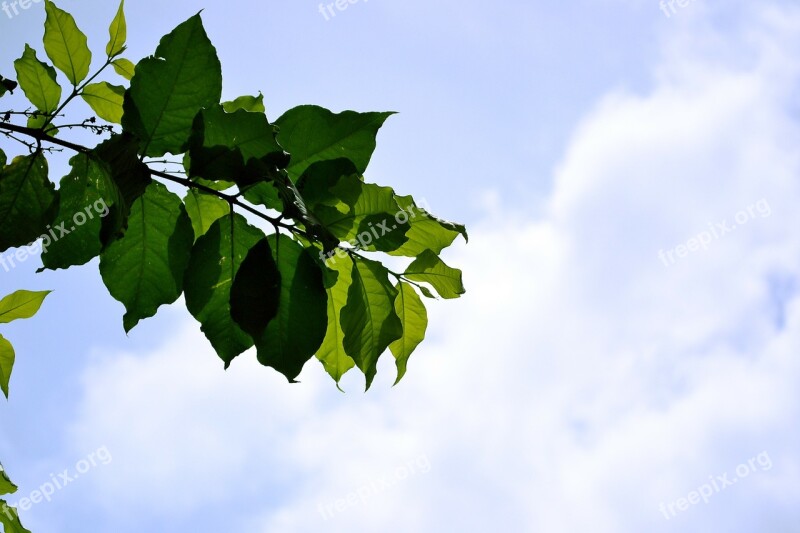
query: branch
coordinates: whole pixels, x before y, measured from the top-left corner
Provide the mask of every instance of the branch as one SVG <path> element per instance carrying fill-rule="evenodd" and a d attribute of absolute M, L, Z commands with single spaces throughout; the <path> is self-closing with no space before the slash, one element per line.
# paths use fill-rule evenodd
<path fill-rule="evenodd" d="M 284 223 L 280 218 L 272 217 L 241 201 L 237 195 L 230 195 L 189 179 L 153 169 L 146 165 L 151 175 L 156 177 L 210 194 L 225 200 L 232 206 L 236 206 L 270 223 L 275 227 L 281 227 L 311 240 L 315 240 L 312 235 L 296 226 Z M 30 128 L 13 124 L 0 122 L 0 129 L 17 133 L 36 139 L 39 143 L 46 142 L 66 148 L 78 153 L 88 154 L 92 152 L 90 148 L 47 135 L 42 130 Z"/>

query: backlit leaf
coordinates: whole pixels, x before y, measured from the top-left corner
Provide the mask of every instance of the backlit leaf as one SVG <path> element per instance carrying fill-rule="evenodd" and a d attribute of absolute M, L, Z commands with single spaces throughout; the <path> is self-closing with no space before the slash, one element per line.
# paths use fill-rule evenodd
<path fill-rule="evenodd" d="M 396 287 L 398 293 L 395 303 L 395 310 L 402 324 L 403 330 L 403 336 L 392 343 L 389 347 L 395 358 L 398 372 L 395 384 L 399 383 L 406 373 L 408 359 L 420 343 L 424 340 L 428 323 L 427 311 L 423 303 L 413 287 L 409 283 L 400 282 Z"/>
<path fill-rule="evenodd" d="M 28 99 L 37 110 L 47 114 L 52 113 L 58 108 L 63 90 L 56 80 L 57 75 L 54 68 L 40 61 L 37 57 L 35 50 L 26 44 L 22 57 L 14 61 L 15 68 L 20 86 Z"/>
<path fill-rule="evenodd" d="M 46 19 L 45 24 L 44 45 L 46 53 L 56 68 L 62 71 L 73 86 L 76 86 L 88 76 L 92 55 L 88 47 L 86 35 L 78 28 L 72 15 L 60 9 L 51 0 L 45 0 Z"/>
<path fill-rule="evenodd" d="M 421 254 L 417 258 L 407 269 L 403 276 L 411 280 L 430 284 L 442 298 L 451 299 L 460 297 L 465 291 L 462 280 L 462 271 L 449 267 L 436 254 L 429 250 L 427 250 Z"/>
<path fill-rule="evenodd" d="M 110 38 L 106 48 L 107 57 L 113 57 L 124 51 L 127 37 L 127 28 L 124 10 L 124 0 L 121 0 L 118 10 L 109 28 L 109 34 Z"/>
<path fill-rule="evenodd" d="M 109 122 L 116 124 L 121 124 L 123 113 L 123 104 L 125 92 L 125 88 L 121 86 L 113 85 L 106 82 L 101 82 L 88 85 L 82 90 L 81 97 L 86 101 L 99 117 Z"/>

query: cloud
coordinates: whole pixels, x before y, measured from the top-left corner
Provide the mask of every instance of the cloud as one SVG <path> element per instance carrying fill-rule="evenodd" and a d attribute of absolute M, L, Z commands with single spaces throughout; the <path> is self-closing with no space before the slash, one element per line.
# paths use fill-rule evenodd
<path fill-rule="evenodd" d="M 495 209 L 472 228 L 470 245 L 451 252 L 449 261 L 464 268 L 469 291 L 463 301 L 432 305 L 430 337 L 411 361 L 408 378 L 394 390 L 392 362 L 386 359 L 371 393 L 340 395 L 314 362 L 305 369 L 302 385 L 290 386 L 246 356 L 225 373 L 194 324 L 181 326 L 159 351 L 99 357 L 85 373 L 84 396 L 70 435 L 74 447 L 81 452 L 103 442 L 114 454 L 114 465 L 91 480 L 113 517 L 140 511 L 190 524 L 198 509 L 221 505 L 234 530 L 290 533 L 310 531 L 653 531 L 751 531 L 766 520 L 768 530 L 787 530 L 797 523 L 800 434 L 795 430 L 800 397 L 800 304 L 795 291 L 800 264 L 799 127 L 796 113 L 800 12 L 767 8 L 734 36 L 698 39 L 685 35 L 666 46 L 653 89 L 644 95 L 618 91 L 604 97 L 577 129 L 555 174 L 553 192 L 542 219 Z M 730 472 L 762 452 L 768 452 L 774 468 L 756 473 L 668 520 L 658 511 L 718 475 Z M 769 217 L 757 213 L 704 248 L 665 266 L 657 252 L 672 249 L 764 199 L 770 207 Z M 383 488 L 327 517 L 319 510 L 372 485 Z M 431 470 L 397 480 L 398 469 L 424 456 Z M 354 374 L 344 386 L 353 392 L 362 386 Z"/>

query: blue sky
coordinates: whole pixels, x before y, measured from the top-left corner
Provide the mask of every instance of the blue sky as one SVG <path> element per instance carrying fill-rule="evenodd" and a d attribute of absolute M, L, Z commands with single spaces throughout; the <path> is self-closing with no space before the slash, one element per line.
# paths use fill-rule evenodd
<path fill-rule="evenodd" d="M 428 339 L 411 360 L 408 376 L 394 389 L 392 361 L 382 361 L 378 378 L 368 395 L 356 374 L 346 376 L 343 396 L 313 361 L 293 387 L 245 355 L 225 373 L 180 301 L 124 336 L 121 307 L 103 288 L 95 263 L 66 272 L 35 274 L 36 259 L 0 276 L 0 293 L 22 288 L 54 290 L 39 316 L 3 330 L 18 350 L 11 400 L 0 409 L 0 457 L 25 495 L 102 449 L 112 456 L 22 516 L 33 532 L 233 531 L 290 533 L 312 531 L 728 532 L 793 531 L 800 519 L 800 434 L 796 429 L 800 391 L 799 211 L 800 191 L 800 11 L 793 3 L 693 0 L 667 18 L 655 0 L 516 2 L 361 0 L 326 21 L 315 2 L 280 0 L 267 3 L 132 2 L 127 7 L 131 60 L 153 53 L 159 37 L 200 9 L 223 64 L 225 97 L 262 91 L 272 119 L 296 104 L 315 103 L 337 110 L 399 110 L 383 129 L 367 178 L 425 199 L 439 215 L 469 224 L 472 241 L 449 252 L 448 261 L 464 269 L 468 293 L 461 301 L 433 303 Z M 0 11 L 0 74 L 9 73 L 25 42 L 40 46 L 44 16 L 41 2 L 10 19 Z M 116 6 L 112 2 L 61 0 L 100 50 Z"/>

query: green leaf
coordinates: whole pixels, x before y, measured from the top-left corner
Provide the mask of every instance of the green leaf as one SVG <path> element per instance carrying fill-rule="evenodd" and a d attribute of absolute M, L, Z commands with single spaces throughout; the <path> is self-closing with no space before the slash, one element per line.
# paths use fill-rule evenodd
<path fill-rule="evenodd" d="M 344 335 L 343 343 L 346 353 L 351 357 L 366 376 L 366 388 L 369 389 L 377 372 L 377 363 L 380 356 L 391 343 L 402 337 L 403 333 L 402 324 L 394 308 L 397 291 L 388 279 L 388 270 L 381 264 L 374 261 L 355 258 L 352 271 L 352 282 L 348 292 L 347 303 L 341 312 L 341 324 Z"/>
<path fill-rule="evenodd" d="M 6 502 L 0 499 L 0 524 L 3 525 L 5 533 L 31 533 L 28 529 L 24 528 L 20 522 L 17 511 L 13 508 L 8 506 Z"/>
<path fill-rule="evenodd" d="M 113 57 L 121 53 L 125 50 L 125 45 L 127 37 L 127 28 L 124 10 L 124 0 L 121 0 L 118 10 L 110 26 L 109 31 L 110 38 L 106 48 L 107 57 Z"/>
<path fill-rule="evenodd" d="M 297 189 L 301 194 L 308 209 L 313 210 L 319 205 L 336 206 L 340 203 L 352 207 L 356 202 L 361 193 L 362 179 L 355 166 L 349 159 L 339 159 L 322 161 L 314 163 L 307 168 L 297 182 Z"/>
<path fill-rule="evenodd" d="M 176 301 L 182 292 L 184 273 L 188 264 L 194 237 L 191 222 L 180 199 L 159 183 L 153 181 L 142 196 L 136 200 L 132 206 L 127 230 L 123 237 L 111 243 L 101 255 L 100 271 L 105 284 L 112 296 L 125 305 L 124 329 L 128 332 L 142 319 L 154 316 L 160 306 Z"/>
<path fill-rule="evenodd" d="M 266 111 L 263 101 L 263 96 L 260 92 L 258 96 L 241 96 L 232 101 L 222 103 L 225 112 L 232 113 L 238 110 L 242 110 L 250 112 L 265 113 Z"/>
<path fill-rule="evenodd" d="M 307 361 L 312 358 L 320 347 L 327 329 L 327 298 L 321 269 L 311 252 L 285 235 L 271 235 L 268 240 L 281 277 L 280 303 L 277 315 L 268 325 L 263 335 L 256 340 L 259 363 L 274 368 L 286 376 L 293 383 Z"/>
<path fill-rule="evenodd" d="M 48 114 L 52 113 L 58 108 L 63 90 L 56 80 L 57 75 L 54 68 L 40 61 L 37 57 L 35 50 L 26 44 L 22 57 L 14 61 L 15 68 L 20 86 L 28 99 L 38 111 Z"/>
<path fill-rule="evenodd" d="M 231 315 L 235 322 L 247 333 L 255 339 L 259 338 L 263 335 L 270 321 L 275 318 L 278 312 L 281 292 L 281 275 L 269 244 L 269 240 L 265 237 L 251 248 L 236 274 L 231 290 Z"/>
<path fill-rule="evenodd" d="M 468 236 L 464 226 L 445 221 L 437 218 L 425 210 L 417 206 L 411 196 L 396 196 L 397 201 L 403 213 L 403 217 L 408 219 L 411 227 L 406 234 L 408 240 L 399 248 L 388 253 L 394 256 L 416 257 L 426 250 L 430 250 L 437 254 L 452 244 L 460 233 L 468 241 Z"/>
<path fill-rule="evenodd" d="M 344 333 L 340 322 L 342 310 L 347 302 L 349 288 L 352 282 L 350 269 L 352 265 L 349 260 L 335 261 L 331 260 L 326 263 L 328 267 L 338 274 L 337 278 L 326 283 L 328 324 L 324 340 L 316 355 L 323 365 L 326 371 L 338 384 L 343 376 L 355 366 L 355 362 L 345 351 L 343 343 Z"/>
<path fill-rule="evenodd" d="M 33 317 L 39 310 L 44 300 L 51 291 L 32 291 L 20 290 L 3 298 L 0 302 L 0 323 L 8 323 L 20 319 L 25 319 Z"/>
<path fill-rule="evenodd" d="M 462 280 L 462 271 L 449 267 L 435 253 L 430 250 L 426 250 L 420 254 L 414 262 L 409 266 L 404 274 L 405 277 L 411 280 L 430 284 L 442 298 L 449 299 L 457 298 L 466 292 Z"/>
<path fill-rule="evenodd" d="M 100 254 L 103 247 L 102 230 L 104 222 L 103 218 L 109 214 L 112 206 L 117 207 L 121 200 L 119 192 L 105 163 L 95 156 L 87 154 L 78 154 L 70 160 L 71 172 L 61 180 L 59 192 L 60 198 L 58 215 L 52 225 L 57 239 L 47 239 L 48 243 L 42 246 L 42 260 L 45 268 L 53 270 L 84 264 Z"/>
<path fill-rule="evenodd" d="M 107 140 L 97 146 L 93 152 L 109 165 L 111 176 L 120 191 L 125 204 L 129 207 L 140 197 L 144 194 L 152 180 L 149 168 L 137 157 L 138 149 L 138 141 L 129 134 L 114 134 Z"/>
<path fill-rule="evenodd" d="M 92 56 L 87 43 L 87 37 L 77 26 L 72 15 L 60 9 L 50 0 L 45 0 L 46 19 L 45 24 L 44 45 L 46 53 L 55 66 L 65 74 L 72 85 L 76 86 L 88 76 Z"/>
<path fill-rule="evenodd" d="M 392 112 L 359 113 L 351 111 L 335 114 L 328 110 L 317 106 L 306 105 L 297 107 L 288 111 L 275 122 L 280 128 L 277 141 L 292 155 L 288 171 L 291 178 L 296 181 L 310 165 L 317 161 L 345 158 L 350 159 L 355 165 L 358 172 L 363 175 L 375 148 L 377 132 Z"/>
<path fill-rule="evenodd" d="M 111 64 L 117 74 L 128 80 L 132 79 L 135 73 L 135 66 L 130 60 L 123 58 L 116 58 Z"/>
<path fill-rule="evenodd" d="M 281 211 L 283 206 L 279 193 L 273 182 L 261 182 L 245 188 L 244 197 L 248 202 L 257 205 L 262 205 L 272 210 Z"/>
<path fill-rule="evenodd" d="M 15 360 L 15 353 L 13 347 L 10 342 L 0 335 L 0 388 L 7 399 L 9 395 L 9 383 Z"/>
<path fill-rule="evenodd" d="M 0 463 L 0 496 L 2 496 L 15 493 L 18 489 L 18 488 L 10 479 L 4 469 Z"/>
<path fill-rule="evenodd" d="M 190 189 L 184 199 L 187 212 L 192 222 L 194 230 L 195 240 L 204 235 L 215 221 L 230 213 L 230 205 L 225 201 L 216 196 L 211 195 L 195 189 Z"/>
<path fill-rule="evenodd" d="M 220 102 L 222 83 L 221 66 L 214 47 L 209 40 L 199 14 L 187 20 L 162 39 L 153 56 L 143 59 L 137 66 L 124 102 L 123 129 L 132 133 L 142 140 L 141 154 L 159 158 L 168 152 L 179 154 L 184 152 L 190 135 L 194 119 L 200 109 Z"/>
<path fill-rule="evenodd" d="M 81 96 L 100 118 L 114 124 L 121 124 L 123 113 L 123 104 L 125 92 L 125 87 L 114 85 L 104 82 L 87 85 L 82 91 Z"/>
<path fill-rule="evenodd" d="M 240 185 L 252 184 L 264 180 L 266 175 L 274 175 L 277 168 L 283 168 L 288 161 L 288 156 L 277 142 L 274 126 L 270 124 L 264 114 L 238 110 L 231 113 L 226 112 L 220 104 L 201 111 L 196 117 L 188 152 L 191 159 L 190 178 L 200 177 L 210 180 L 231 180 Z"/>
<path fill-rule="evenodd" d="M 360 191 L 355 202 L 350 208 L 342 203 L 335 207 L 320 204 L 314 212 L 322 224 L 336 237 L 369 251 L 390 251 L 396 249 L 406 242 L 405 233 L 410 229 L 407 220 L 398 220 L 397 216 L 400 211 L 392 188 L 355 182 Z M 341 184 L 331 190 L 335 191 L 341 188 Z M 339 192 L 339 196 L 350 194 Z"/>
<path fill-rule="evenodd" d="M 44 133 L 54 138 L 59 131 L 52 124 L 48 124 L 49 120 L 49 116 L 39 111 L 38 111 L 28 116 L 27 125 L 28 128 L 41 130 L 44 129 Z"/>
<path fill-rule="evenodd" d="M 185 297 L 187 309 L 201 324 L 201 329 L 225 364 L 227 369 L 234 358 L 253 346 L 254 340 L 236 324 L 231 315 L 230 301 L 232 284 L 244 260 L 249 252 L 264 236 L 262 231 L 248 224 L 246 219 L 240 215 L 234 214 L 217 219 L 205 234 L 199 237 L 192 250 L 191 259 L 185 277 Z"/>
<path fill-rule="evenodd" d="M 57 208 L 57 199 L 54 185 L 48 179 L 48 169 L 45 157 L 40 153 L 17 158 L 0 172 L 0 253 L 11 247 L 24 246 L 34 241 L 47 231 L 47 226 L 53 221 Z"/>
<path fill-rule="evenodd" d="M 395 303 L 395 310 L 402 324 L 403 330 L 403 336 L 388 346 L 395 357 L 398 371 L 398 375 L 395 385 L 402 379 L 406 372 L 408 359 L 420 343 L 424 340 L 428 323 L 427 311 L 419 296 L 410 284 L 400 282 L 396 287 L 398 293 Z"/>

